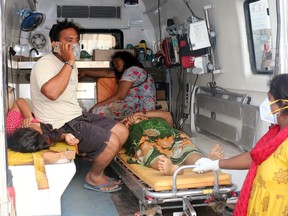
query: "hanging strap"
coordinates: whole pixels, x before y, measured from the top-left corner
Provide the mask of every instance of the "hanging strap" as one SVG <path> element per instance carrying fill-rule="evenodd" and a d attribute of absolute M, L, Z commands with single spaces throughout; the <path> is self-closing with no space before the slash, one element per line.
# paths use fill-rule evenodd
<path fill-rule="evenodd" d="M 44 160 L 39 152 L 35 152 L 37 153 L 32 153 L 34 162 L 34 166 L 36 179 L 37 185 L 39 190 L 46 189 L 50 188 L 49 187 L 48 179 L 46 175 L 45 164 L 44 165 Z"/>

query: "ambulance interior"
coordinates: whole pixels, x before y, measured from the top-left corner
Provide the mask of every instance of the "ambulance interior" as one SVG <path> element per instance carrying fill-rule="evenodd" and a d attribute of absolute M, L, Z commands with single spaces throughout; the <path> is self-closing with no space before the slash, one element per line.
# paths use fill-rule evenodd
<path fill-rule="evenodd" d="M 72 20 L 80 26 L 80 35 L 81 53 L 76 63 L 79 72 L 95 73 L 97 78 L 90 76 L 80 77 L 77 94 L 79 103 L 83 110 L 88 110 L 96 103 L 109 97 L 116 90 L 115 78 L 106 77 L 105 72 L 113 70 L 110 57 L 118 50 L 129 50 L 135 54 L 155 80 L 156 85 L 157 109 L 169 110 L 173 115 L 175 127 L 189 134 L 192 141 L 206 157 L 214 144 L 219 143 L 223 147 L 226 157 L 231 157 L 252 149 L 257 141 L 267 130 L 269 124 L 260 119 L 259 106 L 267 96 L 268 84 L 273 75 L 286 70 L 279 53 L 286 55 L 285 36 L 279 37 L 279 29 L 285 29 L 286 2 L 281 0 L 203 0 L 199 1 L 193 0 L 114 0 L 98 1 L 84 0 L 80 2 L 75 0 L 11 0 L 2 2 L 3 48 L 3 91 L 7 92 L 8 86 L 13 88 L 12 92 L 3 94 L 3 103 L 9 107 L 14 99 L 21 97 L 31 101 L 29 80 L 31 69 L 37 60 L 52 50 L 49 34 L 52 25 L 59 19 Z M 206 186 L 196 186 L 195 191 L 177 188 L 174 177 L 168 179 L 169 188 L 162 193 L 138 177 L 141 174 L 122 163 L 125 159 L 119 157 L 112 162 L 109 169 L 123 180 L 127 188 L 118 195 L 122 200 L 129 193 L 136 204 L 135 209 L 117 199 L 117 195 L 110 195 L 115 206 L 108 215 L 129 215 L 138 211 L 143 215 L 149 215 L 146 210 L 151 210 L 153 215 L 161 215 L 159 208 L 170 211 L 162 215 L 170 215 L 172 206 L 178 209 L 173 215 L 206 215 L 197 209 L 209 203 L 210 198 L 216 203 L 235 204 L 248 170 L 221 170 L 220 174 L 210 173 L 213 180 Z M 40 190 L 36 177 L 37 168 L 33 161 L 28 165 L 10 161 L 8 153 L 8 180 L 15 189 L 14 203 L 10 204 L 10 214 L 14 206 L 14 215 L 79 215 L 79 211 L 84 215 L 105 215 L 107 208 L 102 211 L 95 206 L 81 205 L 85 198 L 94 199 L 94 195 L 78 193 L 80 199 L 64 201 L 66 191 L 73 186 L 76 174 L 86 169 L 80 167 L 87 162 L 64 161 L 58 164 L 45 164 L 45 177 L 49 183 L 49 189 Z M 180 211 L 179 204 L 174 206 L 174 201 L 180 202 Z M 228 174 L 228 180 L 224 178 L 224 174 Z M 218 185 L 222 180 L 225 186 Z M 197 199 L 207 201 L 198 203 Z M 215 199 L 216 195 L 220 195 L 219 200 Z M 280 16 L 284 22 L 279 23 Z M 185 180 L 179 178 L 178 183 Z M 7 94 L 9 100 L 4 100 Z"/>

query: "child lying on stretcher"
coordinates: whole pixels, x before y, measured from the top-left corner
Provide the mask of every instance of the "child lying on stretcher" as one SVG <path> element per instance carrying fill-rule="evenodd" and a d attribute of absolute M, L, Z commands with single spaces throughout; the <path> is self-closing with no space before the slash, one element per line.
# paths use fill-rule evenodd
<path fill-rule="evenodd" d="M 150 111 L 146 113 L 136 113 L 127 117 L 122 121 L 130 131 L 127 141 L 124 145 L 125 150 L 127 155 L 131 157 L 128 162 L 131 163 L 136 163 L 159 170 L 167 175 L 172 175 L 181 164 L 192 165 L 203 156 L 197 148 L 192 142 L 187 134 L 174 128 L 173 127 L 173 120 L 170 112 L 164 111 L 159 111 Z M 221 159 L 224 157 L 223 148 L 218 144 L 216 144 L 211 151 L 208 156 L 211 160 Z"/>
<path fill-rule="evenodd" d="M 77 145 L 80 141 L 70 133 L 66 133 L 62 130 L 57 129 L 53 129 L 51 125 L 42 123 L 33 117 L 32 113 L 28 104 L 25 99 L 19 97 L 14 103 L 12 107 L 9 111 L 6 116 L 6 126 L 8 147 L 9 149 L 17 152 L 28 153 L 39 151 L 45 149 L 49 149 L 49 145 L 50 145 L 58 141 L 66 141 L 70 145 Z M 48 152 L 43 153 L 43 157 L 46 162 L 55 162 L 59 159 L 70 159 L 75 156 L 75 152 L 68 151 L 64 152 Z"/>

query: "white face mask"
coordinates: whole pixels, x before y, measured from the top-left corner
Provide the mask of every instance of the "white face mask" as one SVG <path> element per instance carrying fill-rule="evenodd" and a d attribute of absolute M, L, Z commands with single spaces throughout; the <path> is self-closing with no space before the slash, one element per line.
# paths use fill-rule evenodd
<path fill-rule="evenodd" d="M 272 114 L 271 111 L 270 102 L 268 98 L 266 98 L 262 103 L 259 108 L 260 108 L 260 116 L 262 120 L 273 124 L 278 124 L 277 119 L 277 117 L 278 113 Z"/>
<path fill-rule="evenodd" d="M 73 52 L 75 57 L 77 60 L 80 59 L 80 45 L 77 43 L 73 44 L 72 43 L 73 48 Z"/>

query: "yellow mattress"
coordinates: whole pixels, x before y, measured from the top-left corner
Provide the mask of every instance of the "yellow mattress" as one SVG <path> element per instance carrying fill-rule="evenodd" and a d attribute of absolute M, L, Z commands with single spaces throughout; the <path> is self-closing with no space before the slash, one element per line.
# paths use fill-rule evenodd
<path fill-rule="evenodd" d="M 125 154 L 122 150 L 118 155 L 118 157 L 129 170 L 131 171 L 139 178 L 156 191 L 163 191 L 172 189 L 172 184 L 173 178 L 172 176 L 168 176 L 157 170 L 151 168 L 136 164 L 128 164 L 126 160 L 130 157 Z M 205 187 L 214 185 L 214 175 L 213 171 L 201 174 L 195 173 L 189 169 L 184 170 L 184 174 L 177 177 L 177 188 L 180 189 L 194 188 Z M 219 172 L 219 185 L 227 185 L 231 184 L 231 178 L 230 174 Z"/>
<path fill-rule="evenodd" d="M 33 153 L 24 153 L 12 151 L 13 150 L 8 149 L 8 164 L 9 166 L 16 165 L 26 165 L 33 164 L 34 162 L 33 154 L 34 155 L 38 155 L 42 156 L 43 153 L 49 151 L 59 152 L 70 151 L 74 151 L 76 152 L 75 146 L 71 146 L 67 144 L 64 142 L 58 142 L 55 144 L 50 146 L 49 149 L 40 151 Z"/>

